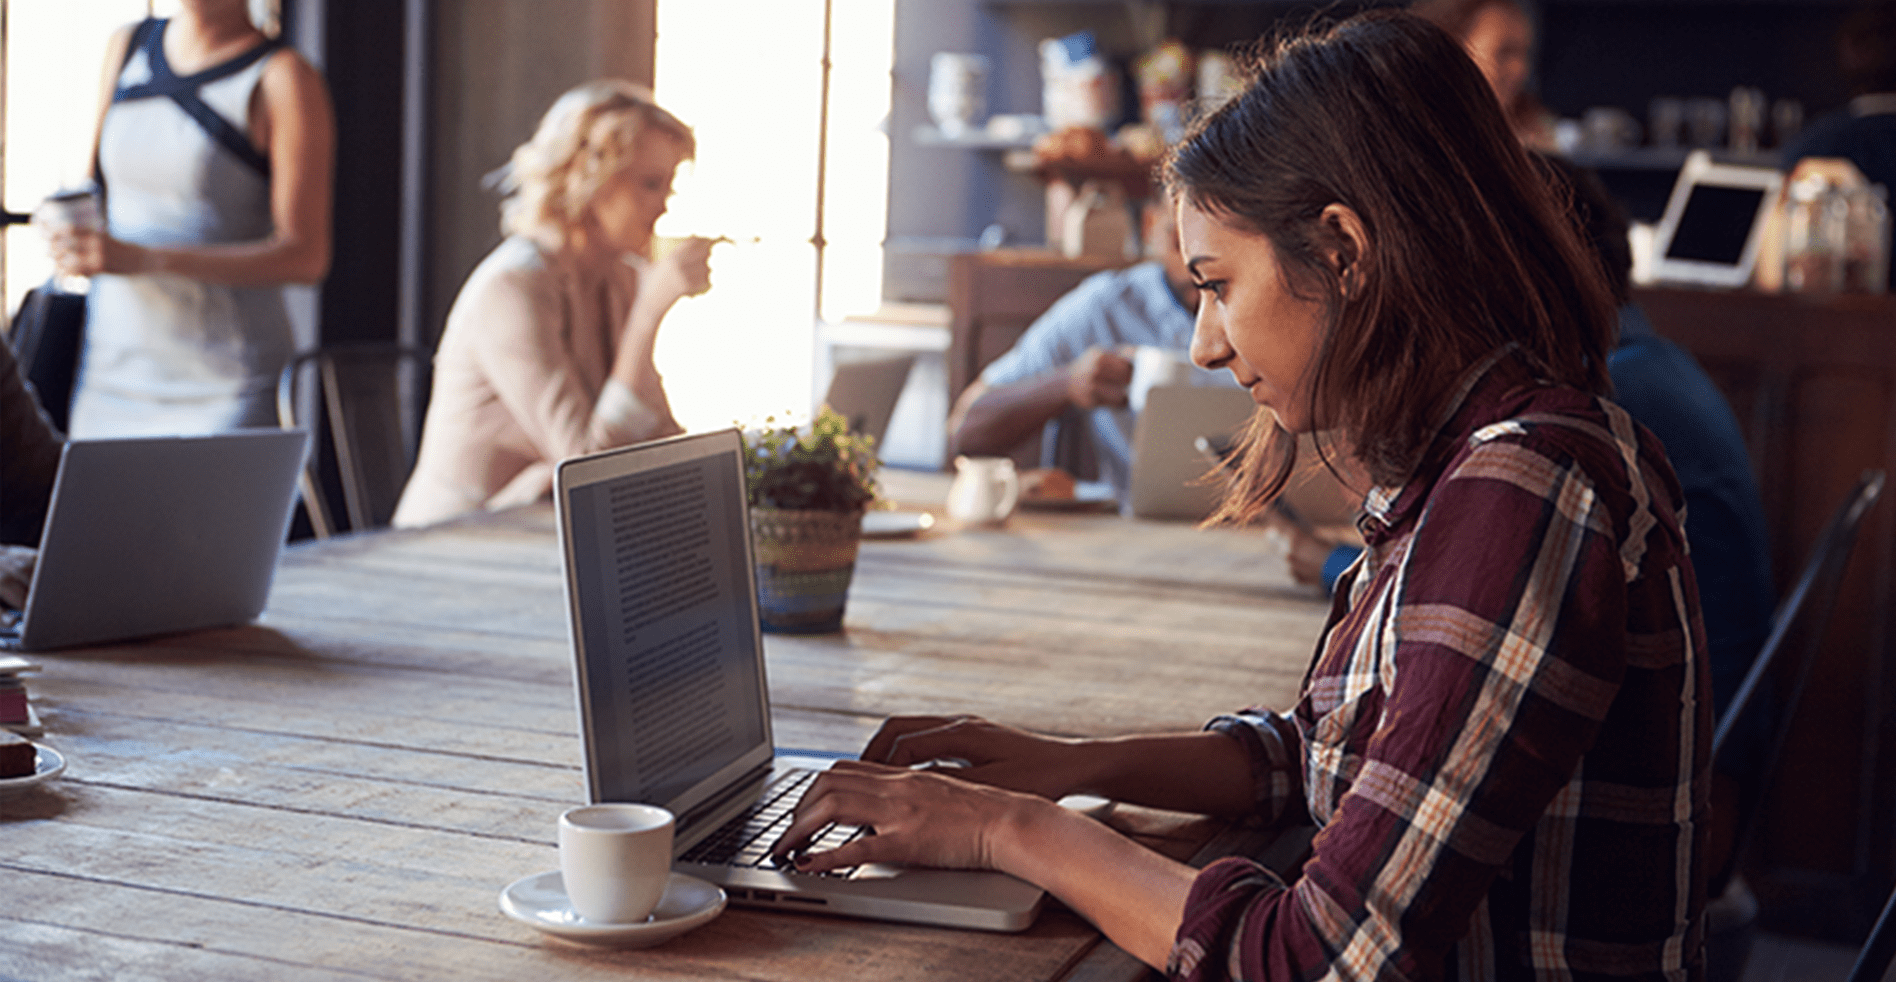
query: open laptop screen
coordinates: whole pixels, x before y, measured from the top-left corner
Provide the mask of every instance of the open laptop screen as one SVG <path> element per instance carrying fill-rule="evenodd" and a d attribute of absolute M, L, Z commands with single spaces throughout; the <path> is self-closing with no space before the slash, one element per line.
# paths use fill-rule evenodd
<path fill-rule="evenodd" d="M 565 485 L 562 520 L 572 566 L 568 571 L 581 673 L 582 724 L 587 731 L 589 781 L 596 801 L 675 803 L 689 790 L 769 745 L 748 555 L 742 477 L 733 437 L 725 451 L 709 455 L 676 452 L 705 441 L 688 439 L 643 452 L 637 447 L 601 458 L 607 465 L 591 479 Z"/>

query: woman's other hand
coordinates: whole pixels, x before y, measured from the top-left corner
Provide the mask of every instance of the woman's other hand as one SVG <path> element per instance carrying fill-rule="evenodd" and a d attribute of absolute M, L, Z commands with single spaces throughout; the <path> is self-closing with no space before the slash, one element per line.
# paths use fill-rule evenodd
<path fill-rule="evenodd" d="M 905 768 L 937 761 L 965 762 L 953 772 L 957 778 L 1052 799 L 1085 790 L 1082 765 L 1087 742 L 1039 735 L 971 716 L 900 716 L 887 719 L 862 753 L 862 760 Z"/>
<path fill-rule="evenodd" d="M 875 862 L 902 863 L 954 869 L 1004 868 L 1001 839 L 1009 825 L 1024 822 L 1036 807 L 1056 807 L 1035 797 L 946 776 L 944 772 L 842 760 L 818 778 L 797 806 L 795 821 L 772 849 L 780 857 L 799 850 L 831 823 L 869 826 L 875 831 L 833 849 L 797 854 L 797 868 L 808 873 Z"/>

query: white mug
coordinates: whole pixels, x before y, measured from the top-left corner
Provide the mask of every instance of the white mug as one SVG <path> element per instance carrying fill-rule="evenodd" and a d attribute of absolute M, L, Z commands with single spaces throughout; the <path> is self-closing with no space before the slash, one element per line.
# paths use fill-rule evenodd
<path fill-rule="evenodd" d="M 1168 348 L 1146 345 L 1136 347 L 1132 357 L 1133 367 L 1132 376 L 1128 391 L 1128 402 L 1134 413 L 1142 412 L 1149 392 L 1156 386 L 1185 385 L 1192 383 L 1193 367 L 1180 353 Z"/>
<path fill-rule="evenodd" d="M 1019 482 L 1012 458 L 958 456 L 956 460 L 957 474 L 950 488 L 947 505 L 949 514 L 959 521 L 972 524 L 1000 524 L 1012 513 L 1019 495 Z"/>
<path fill-rule="evenodd" d="M 646 920 L 662 898 L 670 873 L 675 822 L 671 812 L 655 805 L 610 803 L 570 808 L 559 817 L 558 828 L 560 867 L 564 887 L 575 911 L 585 920 L 605 924 L 637 923 Z"/>

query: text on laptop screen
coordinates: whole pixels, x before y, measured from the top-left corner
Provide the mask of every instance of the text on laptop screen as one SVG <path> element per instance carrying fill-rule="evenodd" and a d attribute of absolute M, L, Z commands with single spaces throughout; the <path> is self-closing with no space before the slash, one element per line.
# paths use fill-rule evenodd
<path fill-rule="evenodd" d="M 594 764 L 602 801 L 666 802 L 765 741 L 751 600 L 733 588 L 746 583 L 741 477 L 724 457 L 707 457 L 570 489 L 567 500 L 587 673 L 592 731 L 599 736 Z"/>
<path fill-rule="evenodd" d="M 1713 263 L 1721 265 L 1735 265 L 1740 262 L 1765 192 L 1761 189 L 1698 184 L 1692 187 L 1667 251 L 1667 258 Z"/>

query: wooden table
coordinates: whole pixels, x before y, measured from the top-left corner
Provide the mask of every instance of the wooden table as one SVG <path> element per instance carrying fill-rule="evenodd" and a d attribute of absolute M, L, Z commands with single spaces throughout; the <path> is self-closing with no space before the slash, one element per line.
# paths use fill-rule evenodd
<path fill-rule="evenodd" d="M 548 940 L 497 911 L 497 892 L 512 879 L 557 866 L 553 819 L 583 796 L 560 572 L 550 507 L 537 507 L 419 532 L 379 533 L 297 546 L 285 553 L 266 615 L 254 626 L 47 655 L 28 689 L 69 768 L 63 779 L 0 803 L 0 979 L 247 979 L 1045 979 L 1126 967 L 1126 958 L 1067 910 L 1053 904 L 1027 933 L 1003 935 L 733 909 L 706 927 L 645 952 L 584 949 Z M 1288 584 L 1281 555 L 1255 532 L 1210 532 L 1099 515 L 1019 514 L 1005 531 L 935 532 L 917 540 L 865 542 L 842 635 L 766 639 L 778 745 L 851 751 L 891 712 L 971 711 L 1068 735 L 1196 727 L 1213 713 L 1247 703 L 1287 704 L 1295 692 L 1324 611 L 1312 592 Z M 1208 832 L 1203 822 L 1140 815 L 1160 846 L 1185 853 Z"/>

